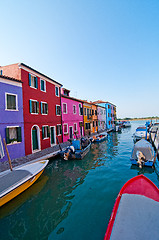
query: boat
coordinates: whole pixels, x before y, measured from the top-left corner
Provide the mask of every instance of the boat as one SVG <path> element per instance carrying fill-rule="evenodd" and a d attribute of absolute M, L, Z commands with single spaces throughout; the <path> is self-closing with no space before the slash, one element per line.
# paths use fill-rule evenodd
<path fill-rule="evenodd" d="M 139 165 L 140 168 L 142 168 L 142 166 L 147 166 L 152 167 L 154 163 L 154 151 L 151 143 L 150 143 L 144 139 L 142 139 L 135 143 L 132 152 L 131 159 L 130 159 L 132 164 Z"/>
<path fill-rule="evenodd" d="M 139 175 L 132 178 L 124 184 L 119 193 L 115 202 L 114 206 L 105 235 L 104 240 L 110 240 L 108 239 L 115 240 L 119 239 L 126 240 L 142 240 L 140 239 L 147 240 L 158 240 L 159 238 L 158 234 L 159 224 L 158 218 L 159 206 L 159 190 L 153 182 L 143 175 Z"/>
<path fill-rule="evenodd" d="M 133 136 L 134 140 L 134 142 L 139 141 L 141 139 L 147 139 L 148 141 L 149 137 L 149 132 L 147 131 L 147 127 L 145 126 L 141 126 L 137 128 Z"/>
<path fill-rule="evenodd" d="M 0 175 L 0 207 L 2 206 L 11 200 L 24 191 L 32 185 L 40 176 L 43 172 L 45 168 L 49 161 L 50 160 L 44 160 L 40 161 L 36 161 L 38 162 L 31 163 L 18 167 L 15 168 L 11 171 L 8 170 L 3 172 Z"/>
<path fill-rule="evenodd" d="M 91 145 L 91 141 L 87 138 L 82 137 L 81 139 L 75 139 L 71 141 L 71 145 L 66 148 L 65 150 L 60 152 L 60 157 L 65 160 L 69 160 L 74 159 L 80 160 L 83 159 L 90 150 Z"/>
<path fill-rule="evenodd" d="M 107 133 L 103 133 L 96 136 L 93 136 L 93 138 L 95 142 L 99 142 L 103 141 L 107 139 Z"/>
<path fill-rule="evenodd" d="M 131 125 L 130 121 L 125 121 L 124 120 L 123 125 L 124 128 L 131 127 Z"/>

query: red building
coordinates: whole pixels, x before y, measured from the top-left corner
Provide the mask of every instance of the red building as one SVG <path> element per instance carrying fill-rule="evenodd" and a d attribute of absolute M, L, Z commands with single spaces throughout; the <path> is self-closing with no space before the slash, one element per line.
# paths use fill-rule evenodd
<path fill-rule="evenodd" d="M 62 143 L 61 110 L 61 84 L 41 73 L 26 65 L 22 63 L 9 65 L 0 68 L 2 70 L 2 74 L 11 77 L 17 78 L 23 82 L 23 104 L 21 104 L 21 108 L 23 108 L 24 118 L 24 125 L 25 147 L 25 151 L 26 155 L 30 154 L 43 149 L 47 148 L 56 144 L 56 138 L 58 135 L 59 142 Z"/>

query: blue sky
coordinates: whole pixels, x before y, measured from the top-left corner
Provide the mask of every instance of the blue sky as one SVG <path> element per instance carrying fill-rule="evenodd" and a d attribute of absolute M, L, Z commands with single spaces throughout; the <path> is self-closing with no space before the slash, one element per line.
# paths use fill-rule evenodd
<path fill-rule="evenodd" d="M 1 11 L 0 18 L 1 25 L 0 38 L 0 65 L 2 66 L 18 62 L 22 62 L 41 72 L 63 84 L 64 87 L 71 90 L 71 95 L 75 97 L 92 101 L 100 99 L 112 102 L 117 106 L 117 117 L 132 117 L 159 116 L 159 13 L 159 0 L 153 0 L 49 0 L 42 1 L 32 0 L 23 1 L 17 0 L 6 0 L 1 2 L 0 11 Z"/>

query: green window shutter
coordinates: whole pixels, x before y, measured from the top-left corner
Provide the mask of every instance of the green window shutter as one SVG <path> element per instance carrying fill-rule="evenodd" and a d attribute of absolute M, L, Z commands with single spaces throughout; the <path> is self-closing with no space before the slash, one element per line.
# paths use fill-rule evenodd
<path fill-rule="evenodd" d="M 56 107 L 56 116 L 57 114 L 57 105 Z"/>
<path fill-rule="evenodd" d="M 16 130 L 17 128 L 17 140 L 18 142 L 22 142 L 21 129 L 21 127 L 17 127 Z"/>
<path fill-rule="evenodd" d="M 44 127 L 42 127 L 42 139 L 44 139 Z"/>
<path fill-rule="evenodd" d="M 35 84 L 36 82 L 35 87 L 38 88 L 38 80 L 36 76 L 35 78 Z"/>
<path fill-rule="evenodd" d="M 50 136 L 50 130 L 48 125 L 47 130 L 47 134 L 49 138 Z"/>
<path fill-rule="evenodd" d="M 56 126 L 56 135 L 58 135 L 58 126 Z"/>
<path fill-rule="evenodd" d="M 9 128 L 6 128 L 6 142 L 7 144 L 11 143 L 10 139 L 9 138 Z"/>
<path fill-rule="evenodd" d="M 31 114 L 32 112 L 32 102 L 33 101 L 29 100 L 30 112 Z"/>
<path fill-rule="evenodd" d="M 60 134 L 62 134 L 62 125 L 60 125 Z"/>
<path fill-rule="evenodd" d="M 46 104 L 46 114 L 48 114 L 48 104 Z"/>
<path fill-rule="evenodd" d="M 37 102 L 37 113 L 39 113 L 39 102 Z"/>
<path fill-rule="evenodd" d="M 42 101 L 40 105 L 41 105 L 41 114 L 43 114 Z"/>
<path fill-rule="evenodd" d="M 28 76 L 29 80 L 29 86 L 31 86 L 31 76 L 30 72 Z"/>

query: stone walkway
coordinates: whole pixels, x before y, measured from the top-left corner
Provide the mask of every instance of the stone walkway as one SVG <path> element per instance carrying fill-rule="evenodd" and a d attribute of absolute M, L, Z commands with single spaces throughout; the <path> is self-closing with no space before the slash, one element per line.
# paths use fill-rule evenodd
<path fill-rule="evenodd" d="M 13 168 L 18 166 L 21 165 L 25 164 L 29 162 L 33 162 L 46 159 L 57 156 L 61 150 L 60 149 L 59 145 L 54 145 L 56 146 L 50 147 L 48 148 L 37 152 L 20 158 L 13 159 L 11 160 Z M 10 169 L 8 160 L 4 162 L 0 162 L 0 172 L 2 172 L 6 170 Z M 70 145 L 70 142 L 66 142 L 64 143 L 60 143 L 61 146 L 63 150 L 68 146 Z"/>

